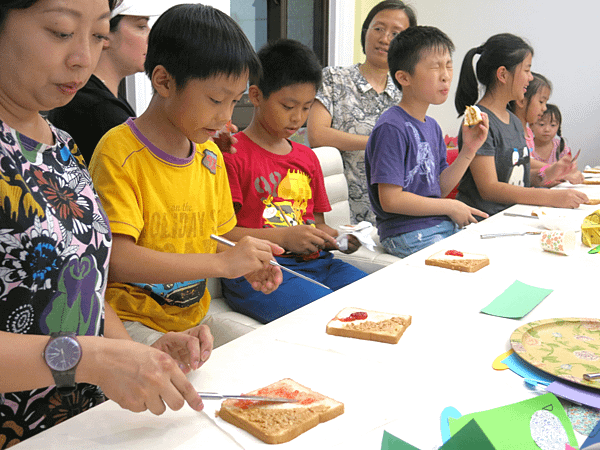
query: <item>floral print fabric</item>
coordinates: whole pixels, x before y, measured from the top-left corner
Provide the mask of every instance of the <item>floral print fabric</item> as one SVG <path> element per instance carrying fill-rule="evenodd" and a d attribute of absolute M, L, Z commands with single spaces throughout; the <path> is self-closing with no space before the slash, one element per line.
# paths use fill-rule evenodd
<path fill-rule="evenodd" d="M 69 135 L 51 126 L 55 142 L 52 146 L 35 142 L 0 121 L 0 331 L 22 334 L 48 335 L 52 332 L 69 331 L 80 335 L 97 336 L 103 334 L 104 318 L 104 297 L 111 240 L 107 219 L 92 185 L 90 176 L 77 149 Z M 94 386 L 81 384 L 70 397 L 60 398 L 53 386 L 32 391 L 0 394 L 0 448 L 9 447 L 102 401 L 104 395 Z"/>
<path fill-rule="evenodd" d="M 389 75 L 387 80 L 386 89 L 379 95 L 359 71 L 360 63 L 346 67 L 324 67 L 323 72 L 323 85 L 316 97 L 328 111 L 332 118 L 331 127 L 352 134 L 369 136 L 380 115 L 392 106 L 397 105 L 401 99 L 401 92 L 397 89 Z M 358 151 L 341 151 L 344 164 L 344 171 L 348 184 L 351 215 L 351 221 L 355 224 L 365 220 L 375 224 L 375 216 L 371 209 L 366 181 L 364 150 Z"/>

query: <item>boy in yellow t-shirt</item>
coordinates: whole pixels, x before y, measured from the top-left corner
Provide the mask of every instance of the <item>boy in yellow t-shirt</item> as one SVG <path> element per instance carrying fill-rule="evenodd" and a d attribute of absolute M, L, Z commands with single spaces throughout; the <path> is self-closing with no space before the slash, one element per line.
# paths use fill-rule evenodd
<path fill-rule="evenodd" d="M 210 138 L 230 120 L 233 108 L 246 89 L 249 74 L 260 71 L 260 64 L 253 49 L 241 30 L 230 17 L 211 7 L 196 4 L 175 6 L 163 14 L 154 25 L 150 34 L 145 69 L 152 82 L 154 94 L 148 108 L 140 117 L 112 129 L 100 140 L 89 165 L 96 189 L 107 213 L 114 237 L 106 299 L 115 310 L 134 339 L 149 344 L 168 331 L 188 331 L 199 336 L 210 301 L 205 279 L 212 277 L 236 278 L 245 274 L 254 289 L 270 293 L 282 282 L 281 272 L 268 262 L 284 250 L 275 245 L 256 239 L 241 239 L 236 247 L 217 253 L 217 243 L 209 238 L 211 234 L 223 235 L 237 225 L 222 153 Z M 217 330 L 214 320 L 211 324 L 217 342 L 223 343 L 251 329 Z"/>

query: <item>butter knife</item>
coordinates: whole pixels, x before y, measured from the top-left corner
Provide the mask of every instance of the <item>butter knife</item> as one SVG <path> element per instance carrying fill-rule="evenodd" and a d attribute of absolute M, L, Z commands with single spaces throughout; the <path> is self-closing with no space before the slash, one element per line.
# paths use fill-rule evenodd
<path fill-rule="evenodd" d="M 485 239 L 499 237 L 511 236 L 532 235 L 537 235 L 541 234 L 541 231 L 528 231 L 524 232 L 507 232 L 503 233 L 485 234 L 481 234 L 480 237 L 481 239 Z"/>
<path fill-rule="evenodd" d="M 280 267 L 281 270 L 287 271 L 287 272 L 305 280 L 331 291 L 332 289 L 325 285 L 320 283 L 319 282 L 279 264 L 276 260 L 270 260 L 271 265 Z M 214 240 L 228 246 L 232 247 L 236 244 L 220 236 L 215 235 L 214 233 L 209 236 Z"/>
<path fill-rule="evenodd" d="M 271 402 L 282 403 L 296 403 L 299 401 L 295 399 L 284 398 L 280 397 L 272 397 L 249 395 L 243 394 L 237 395 L 221 394 L 213 392 L 198 392 L 198 395 L 204 400 L 238 399 L 240 400 L 259 401 Z"/>

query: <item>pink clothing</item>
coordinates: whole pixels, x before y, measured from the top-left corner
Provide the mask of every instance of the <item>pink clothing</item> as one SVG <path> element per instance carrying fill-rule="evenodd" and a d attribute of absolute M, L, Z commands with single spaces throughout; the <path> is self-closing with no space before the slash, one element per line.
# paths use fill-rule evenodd
<path fill-rule="evenodd" d="M 241 208 L 237 213 L 238 226 L 249 228 L 279 227 L 314 223 L 314 213 L 323 213 L 331 210 L 324 184 L 324 180 L 319 160 L 310 148 L 289 140 L 293 150 L 286 155 L 274 154 L 257 145 L 242 132 L 235 135 L 238 141 L 235 154 L 224 154 L 233 201 L 240 204 Z"/>
<path fill-rule="evenodd" d="M 557 153 L 560 145 L 561 137 L 555 136 L 552 142 L 553 144 L 553 148 L 548 158 L 546 159 L 542 158 L 541 156 L 536 153 L 534 146 L 530 147 L 531 149 L 531 157 L 546 164 L 550 165 L 556 163 L 558 159 L 559 159 L 568 154 L 571 154 L 571 150 L 566 144 L 563 150 L 557 158 Z M 528 142 L 528 148 L 529 146 L 529 140 Z"/>

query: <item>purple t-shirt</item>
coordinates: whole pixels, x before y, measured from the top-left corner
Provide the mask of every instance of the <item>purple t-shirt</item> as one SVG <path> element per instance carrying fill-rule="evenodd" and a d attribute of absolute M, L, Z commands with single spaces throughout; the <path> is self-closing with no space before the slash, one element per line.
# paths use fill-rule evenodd
<path fill-rule="evenodd" d="M 376 216 L 380 239 L 434 226 L 445 220 L 450 220 L 448 216 L 412 216 L 385 212 L 381 207 L 377 184 L 382 183 L 400 186 L 406 191 L 425 197 L 441 198 L 441 191 L 439 177 L 442 171 L 448 166 L 446 158 L 446 148 L 440 126 L 433 118 L 427 116 L 424 123 L 411 116 L 399 106 L 394 106 L 382 114 L 375 126 L 369 138 L 365 154 L 366 172 L 371 204 Z"/>

